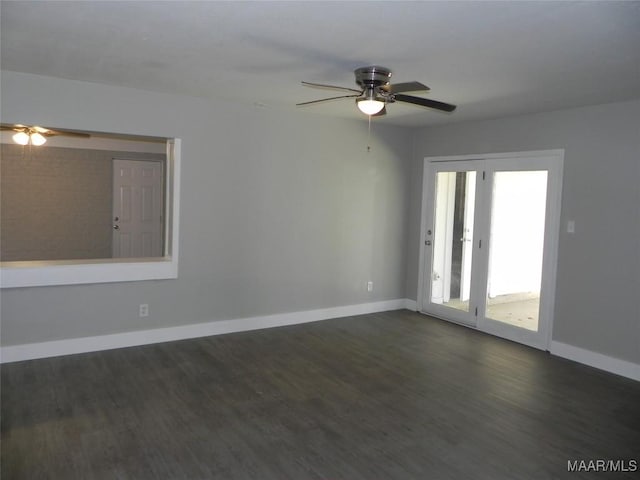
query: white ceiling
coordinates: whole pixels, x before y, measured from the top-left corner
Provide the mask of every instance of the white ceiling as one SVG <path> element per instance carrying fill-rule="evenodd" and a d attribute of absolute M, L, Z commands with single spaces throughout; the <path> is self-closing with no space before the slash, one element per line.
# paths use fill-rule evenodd
<path fill-rule="evenodd" d="M 276 109 L 283 108 L 347 118 L 361 118 L 351 98 L 305 107 L 294 107 L 295 103 L 341 94 L 301 86 L 300 80 L 355 87 L 353 70 L 359 66 L 380 65 L 393 69 L 392 82 L 420 81 L 432 87 L 427 97 L 459 105 L 458 110 L 449 114 L 400 103 L 388 106 L 388 116 L 375 120 L 408 127 L 520 114 L 640 98 L 640 1 L 563 2 L 557 1 L 515 2 L 459 2 L 352 2 L 168 2 L 148 1 L 126 2 L 65 2 L 1 1 L 1 67 L 8 70 L 173 93 L 227 99 Z"/>

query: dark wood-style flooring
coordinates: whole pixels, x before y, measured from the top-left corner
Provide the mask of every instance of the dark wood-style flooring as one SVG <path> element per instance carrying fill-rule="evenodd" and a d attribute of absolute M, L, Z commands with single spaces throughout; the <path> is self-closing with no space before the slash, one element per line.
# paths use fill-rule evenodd
<path fill-rule="evenodd" d="M 273 480 L 510 479 L 639 478 L 636 473 L 567 473 L 568 461 L 606 459 L 640 462 L 640 383 L 555 357 L 548 354 L 408 311 L 399 311 L 331 320 L 303 325 L 2 365 L 2 479 L 248 479 Z"/>

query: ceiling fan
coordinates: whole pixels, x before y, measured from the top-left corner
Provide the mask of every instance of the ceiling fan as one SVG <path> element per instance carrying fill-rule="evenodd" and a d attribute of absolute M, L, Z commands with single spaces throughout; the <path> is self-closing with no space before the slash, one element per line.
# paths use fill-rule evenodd
<path fill-rule="evenodd" d="M 406 92 L 429 91 L 429 87 L 417 81 L 403 83 L 391 84 L 390 79 L 392 73 L 390 69 L 379 66 L 360 67 L 354 71 L 356 83 L 360 89 L 321 84 L 303 81 L 302 84 L 309 87 L 339 90 L 352 93 L 344 95 L 305 102 L 295 104 L 299 106 L 313 104 L 341 98 L 355 98 L 359 110 L 370 116 L 386 115 L 386 105 L 395 102 L 404 102 L 447 112 L 451 112 L 456 109 L 455 105 L 420 97 L 402 94 Z"/>
<path fill-rule="evenodd" d="M 0 124 L 0 131 L 12 131 L 16 132 L 12 137 L 13 141 L 20 145 L 26 145 L 30 144 L 34 146 L 40 146 L 47 142 L 47 137 L 56 136 L 69 136 L 81 138 L 90 138 L 89 134 L 65 130 L 54 130 L 38 126 L 28 126 L 20 124 L 11 125 L 9 124 Z"/>

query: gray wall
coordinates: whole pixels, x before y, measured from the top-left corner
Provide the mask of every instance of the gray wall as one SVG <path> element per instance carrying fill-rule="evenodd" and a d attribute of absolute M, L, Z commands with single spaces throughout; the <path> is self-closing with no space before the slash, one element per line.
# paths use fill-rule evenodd
<path fill-rule="evenodd" d="M 112 284 L 2 289 L 2 345 L 12 345 L 321 308 L 401 298 L 405 296 L 411 132 L 374 124 L 371 153 L 367 153 L 367 121 L 336 120 L 303 112 L 287 112 L 107 86 L 2 71 L 2 122 L 34 123 L 53 127 L 182 138 L 180 270 L 178 279 Z M 149 303 L 150 317 L 138 319 L 138 304 Z M 374 292 L 366 292 L 366 281 L 374 281 Z"/>
<path fill-rule="evenodd" d="M 640 254 L 640 101 L 613 104 L 512 118 L 412 130 L 375 125 L 371 153 L 366 153 L 367 122 L 331 119 L 300 112 L 288 112 L 36 76 L 2 72 L 2 121 L 41 124 L 59 127 L 183 138 L 180 277 L 174 280 L 95 285 L 27 288 L 2 291 L 2 345 L 10 345 L 328 307 L 407 297 L 416 299 L 422 168 L 423 156 L 483 153 L 562 148 L 566 149 L 562 215 L 563 228 L 569 218 L 576 221 L 576 235 L 560 234 L 554 340 L 640 364 Z M 149 303 L 151 315 L 140 320 L 137 315 L 139 303 Z M 374 292 L 366 293 L 366 281 L 374 280 Z"/>
<path fill-rule="evenodd" d="M 158 154 L 44 146 L 30 148 L 12 144 L 2 144 L 0 159 L 0 260 L 6 261 L 110 258 L 112 254 L 112 158 L 163 160 L 166 156 Z"/>
<path fill-rule="evenodd" d="M 564 148 L 565 157 L 555 316 L 553 340 L 640 364 L 640 225 L 640 100 L 518 117 L 415 130 L 407 273 L 407 297 L 417 299 L 419 237 L 423 158 L 429 156 L 505 152 Z M 565 233 L 568 219 L 576 220 L 576 233 L 572 235 Z"/>

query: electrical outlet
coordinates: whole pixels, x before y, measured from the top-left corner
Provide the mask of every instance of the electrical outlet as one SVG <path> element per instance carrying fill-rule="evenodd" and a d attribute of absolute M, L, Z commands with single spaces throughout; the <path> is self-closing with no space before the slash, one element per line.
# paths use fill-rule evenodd
<path fill-rule="evenodd" d="M 149 305 L 147 304 L 140 304 L 139 307 L 139 317 L 148 317 L 149 315 Z"/>
<path fill-rule="evenodd" d="M 372 281 L 368 281 L 367 284 L 367 290 L 368 292 L 372 292 L 373 290 L 373 283 Z"/>

